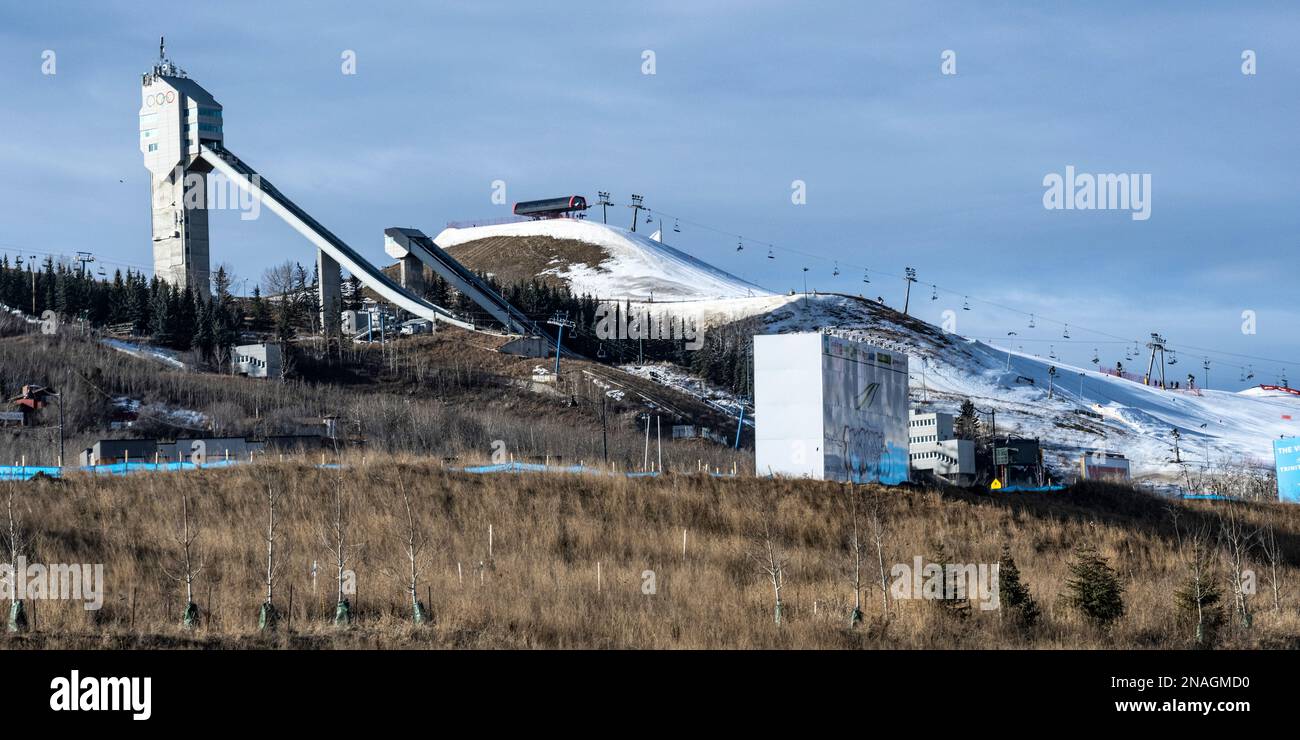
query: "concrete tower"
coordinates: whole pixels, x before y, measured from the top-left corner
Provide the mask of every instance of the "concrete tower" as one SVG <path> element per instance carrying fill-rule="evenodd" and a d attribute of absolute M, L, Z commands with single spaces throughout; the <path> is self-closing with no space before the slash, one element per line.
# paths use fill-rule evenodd
<path fill-rule="evenodd" d="M 212 167 L 199 158 L 200 144 L 220 146 L 222 142 L 222 106 L 206 91 L 166 58 L 161 40 L 158 63 L 142 79 L 142 104 L 139 115 L 140 147 L 146 168 L 151 172 L 152 233 L 155 275 L 169 283 L 207 295 L 210 291 L 210 266 L 206 176 Z"/>

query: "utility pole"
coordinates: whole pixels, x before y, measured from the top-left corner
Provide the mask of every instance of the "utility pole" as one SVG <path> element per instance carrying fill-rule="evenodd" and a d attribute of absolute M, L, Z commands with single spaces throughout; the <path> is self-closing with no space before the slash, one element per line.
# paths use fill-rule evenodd
<path fill-rule="evenodd" d="M 598 204 L 602 209 L 602 222 L 607 224 L 607 207 L 613 205 L 614 205 L 610 199 L 610 193 L 607 191 L 598 191 Z"/>
<path fill-rule="evenodd" d="M 631 197 L 632 202 L 628 207 L 633 208 L 633 217 L 631 227 L 631 231 L 636 232 L 639 210 L 643 208 L 643 196 L 634 193 Z"/>
<path fill-rule="evenodd" d="M 608 465 L 607 425 L 607 398 L 602 391 L 602 412 L 601 416 L 602 428 L 602 451 L 604 463 Z"/>
<path fill-rule="evenodd" d="M 1203 389 L 1207 391 L 1210 387 L 1210 362 L 1207 356 L 1203 362 L 1203 367 L 1205 372 L 1204 377 Z"/>
<path fill-rule="evenodd" d="M 35 268 L 36 262 L 36 255 L 31 255 L 29 262 L 29 271 L 31 272 L 32 294 L 32 315 L 37 316 L 37 277 Z"/>
<path fill-rule="evenodd" d="M 910 300 L 910 288 L 911 284 L 917 282 L 916 271 L 913 267 L 905 267 L 905 274 L 906 288 L 905 299 L 904 314 L 908 316 L 908 312 Z"/>
<path fill-rule="evenodd" d="M 555 315 L 547 321 L 547 323 L 558 327 L 556 352 L 555 361 L 555 372 L 557 387 L 558 389 L 558 384 L 560 369 L 560 359 L 562 351 L 562 344 L 563 332 L 566 327 L 571 329 L 576 326 L 575 322 L 568 318 L 568 312 L 561 312 L 557 311 Z"/>

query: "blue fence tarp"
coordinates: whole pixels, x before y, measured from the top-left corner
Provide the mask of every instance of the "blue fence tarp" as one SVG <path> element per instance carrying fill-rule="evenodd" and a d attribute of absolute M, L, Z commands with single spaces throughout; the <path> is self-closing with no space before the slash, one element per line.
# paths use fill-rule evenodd
<path fill-rule="evenodd" d="M 39 475 L 43 475 L 51 477 L 59 477 L 61 472 L 58 467 L 50 466 L 0 466 L 0 480 L 5 480 L 22 481 L 29 480 Z"/>
<path fill-rule="evenodd" d="M 247 462 L 240 460 L 216 460 L 200 465 L 188 462 L 149 463 L 143 462 L 119 463 L 71 468 L 71 470 L 107 475 L 123 475 L 146 472 L 192 471 L 198 469 L 208 469 L 230 467 Z M 60 477 L 62 472 L 60 468 L 53 466 L 12 466 L 0 466 L 0 480 L 30 480 L 40 474 L 50 477 Z"/>

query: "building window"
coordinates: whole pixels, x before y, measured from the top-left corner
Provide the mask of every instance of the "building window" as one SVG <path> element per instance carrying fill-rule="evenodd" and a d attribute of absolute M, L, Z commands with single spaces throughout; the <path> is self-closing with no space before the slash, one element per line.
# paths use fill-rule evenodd
<path fill-rule="evenodd" d="M 147 151 L 153 152 L 158 150 L 158 143 L 152 143 L 147 146 Z"/>

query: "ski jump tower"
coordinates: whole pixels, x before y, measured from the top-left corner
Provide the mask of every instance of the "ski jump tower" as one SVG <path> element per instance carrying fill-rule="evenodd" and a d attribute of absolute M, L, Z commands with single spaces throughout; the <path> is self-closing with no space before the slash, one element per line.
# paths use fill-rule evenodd
<path fill-rule="evenodd" d="M 164 45 L 160 40 L 158 63 L 142 78 L 142 103 L 139 113 L 140 148 L 151 177 L 152 238 L 155 276 L 179 287 L 208 294 L 210 265 L 208 216 L 206 208 L 206 177 L 211 168 L 201 157 L 201 146 L 206 143 L 222 144 L 222 108 L 211 95 L 166 58 Z"/>
<path fill-rule="evenodd" d="M 140 116 L 140 149 L 151 175 L 154 275 L 172 284 L 209 294 L 210 255 L 206 190 L 208 174 L 220 175 L 252 195 L 316 247 L 321 325 L 329 331 L 338 327 L 341 310 L 341 268 L 345 268 L 381 298 L 416 316 L 472 330 L 477 327 L 420 296 L 424 264 L 485 310 L 510 333 L 544 337 L 554 347 L 556 342 L 488 285 L 417 230 L 392 228 L 385 231 L 386 251 L 401 262 L 400 284 L 330 231 L 224 145 L 222 106 L 206 91 L 166 58 L 164 45 L 160 42 L 158 63 L 143 77 Z"/>

